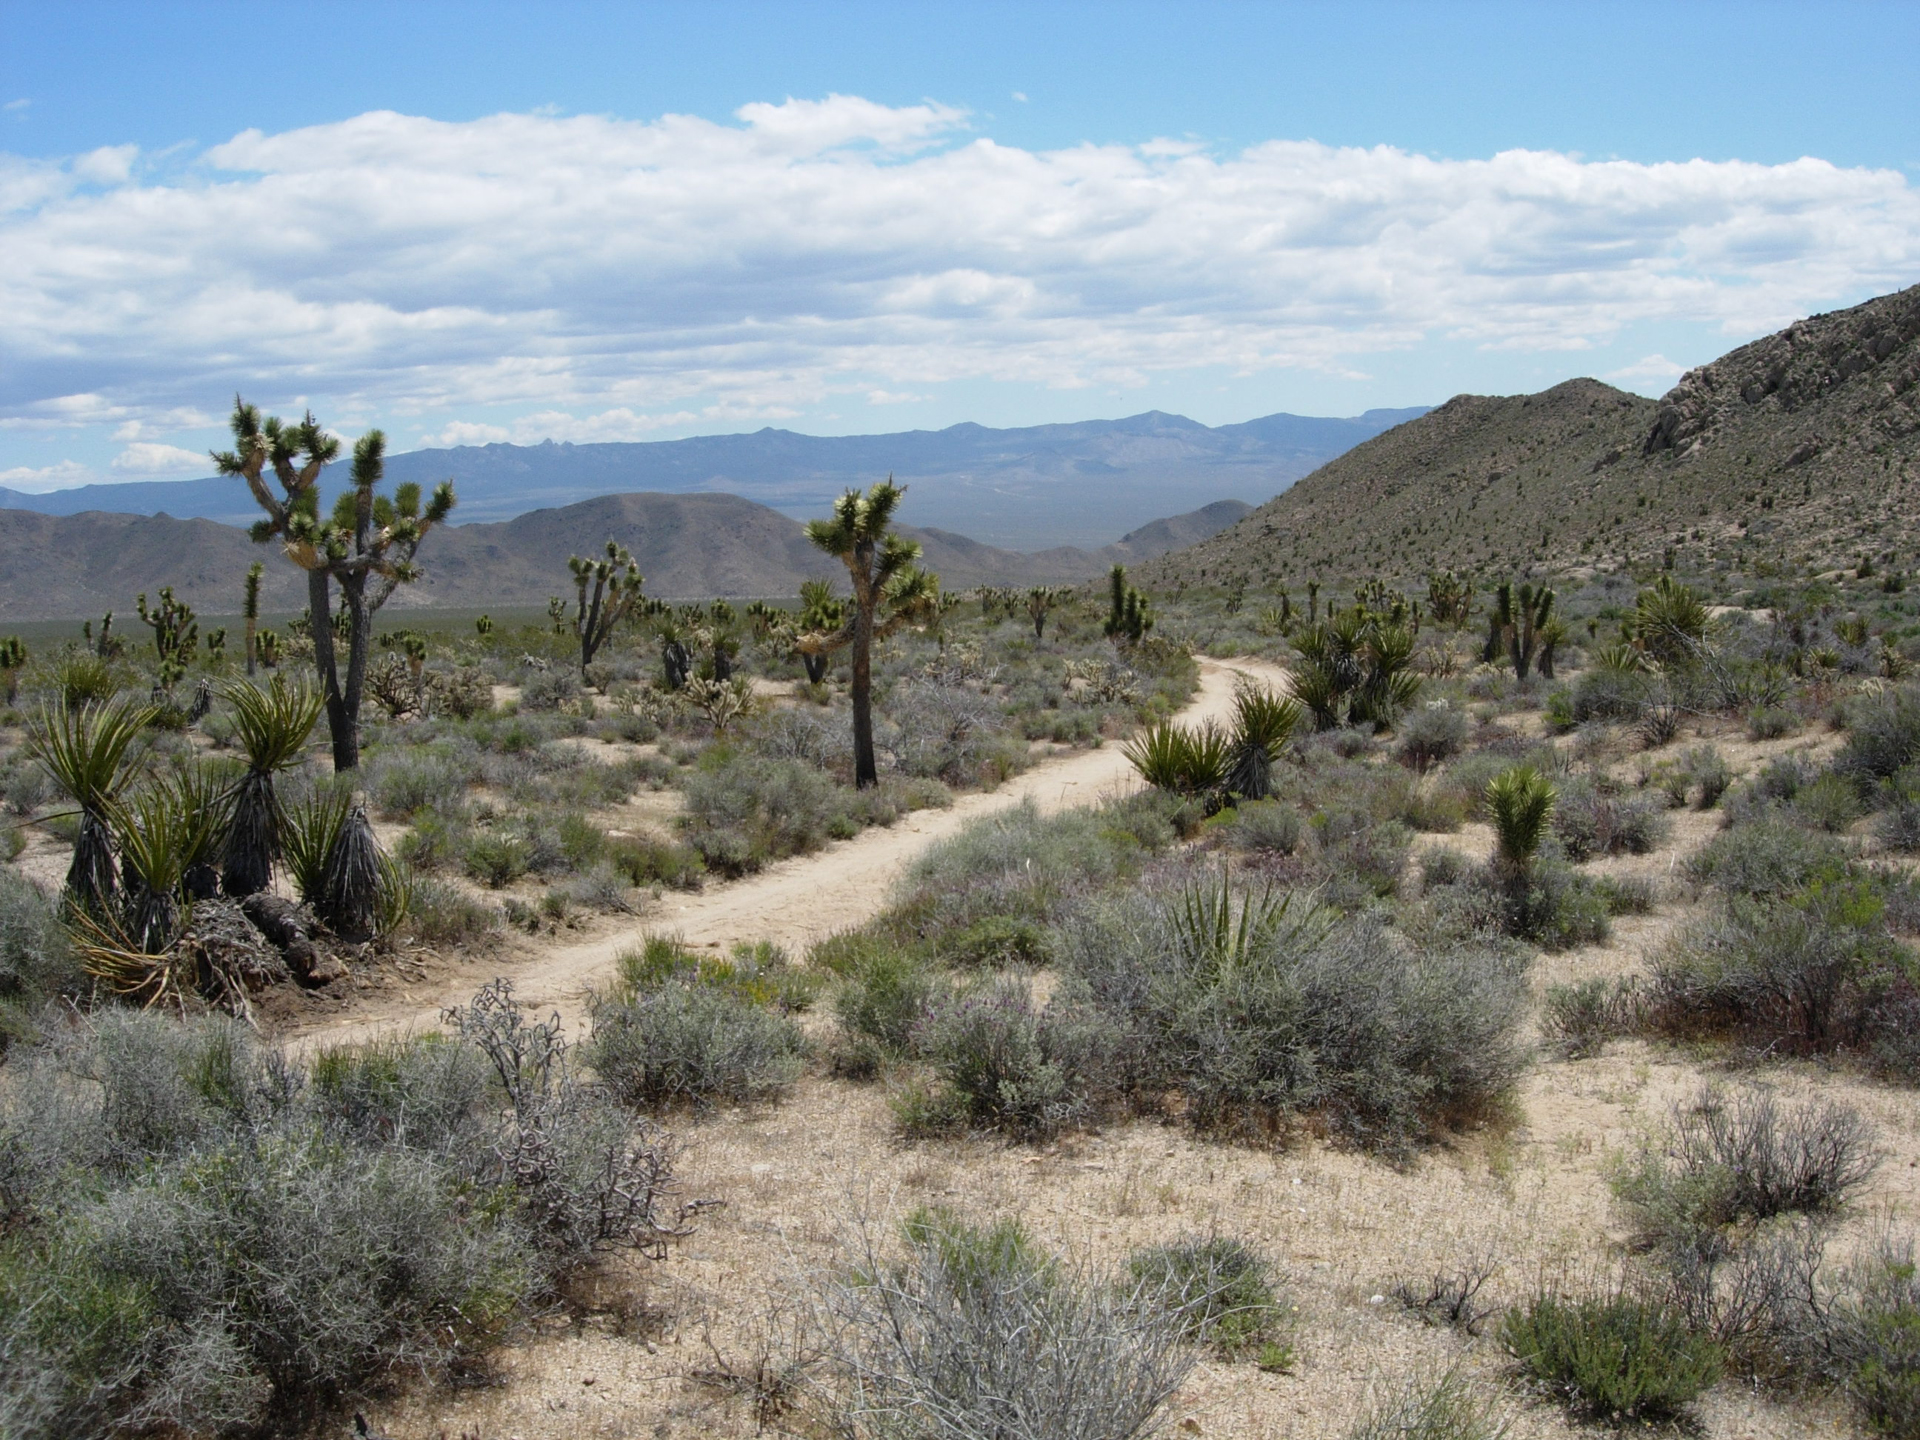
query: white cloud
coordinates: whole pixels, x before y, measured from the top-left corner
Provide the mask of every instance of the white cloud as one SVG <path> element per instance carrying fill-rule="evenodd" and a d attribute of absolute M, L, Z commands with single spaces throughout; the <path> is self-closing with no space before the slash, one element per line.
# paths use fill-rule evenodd
<path fill-rule="evenodd" d="M 1519 150 L 1468 162 L 1282 140 L 1223 155 L 1183 140 L 1032 152 L 968 134 L 965 113 L 933 102 L 899 108 L 840 95 L 742 106 L 734 123 L 516 113 L 453 124 L 380 111 L 279 136 L 249 130 L 157 180 L 122 146 L 61 166 L 0 155 L 0 429 L 136 423 L 163 434 L 162 415 L 218 404 L 236 389 L 285 411 L 316 394 L 329 412 L 412 418 L 447 444 L 495 437 L 621 439 L 694 423 L 775 421 L 836 395 L 915 394 L 945 382 L 994 379 L 1055 387 L 1128 386 L 1202 366 L 1244 375 L 1295 367 L 1350 376 L 1369 358 L 1434 340 L 1571 355 L 1606 346 L 1637 323 L 1694 324 L 1741 337 L 1920 278 L 1920 193 L 1900 172 L 1842 168 L 1825 162 L 1640 164 Z M 472 427 L 460 413 L 528 411 L 521 420 Z"/>
<path fill-rule="evenodd" d="M 453 447 L 482 445 L 509 441 L 512 437 L 510 431 L 504 427 L 486 424 L 456 421 L 448 424 L 436 432 L 422 435 L 420 443 L 425 447 Z"/>
<path fill-rule="evenodd" d="M 111 463 L 112 470 L 139 475 L 200 474 L 211 473 L 212 467 L 209 457 L 204 453 L 156 442 L 137 442 L 127 446 Z"/>
<path fill-rule="evenodd" d="M 30 108 L 32 101 L 27 98 L 19 98 L 5 102 L 0 106 L 0 110 L 11 113 L 22 114 Z"/>
<path fill-rule="evenodd" d="M 887 405 L 930 401 L 934 396 L 908 392 L 896 393 L 881 389 L 872 389 L 867 392 L 866 397 L 867 403 L 871 405 Z"/>
<path fill-rule="evenodd" d="M 86 466 L 73 461 L 63 461 L 48 467 L 16 467 L 0 471 L 0 486 L 24 493 L 44 493 L 73 487 L 94 481 L 99 478 Z"/>

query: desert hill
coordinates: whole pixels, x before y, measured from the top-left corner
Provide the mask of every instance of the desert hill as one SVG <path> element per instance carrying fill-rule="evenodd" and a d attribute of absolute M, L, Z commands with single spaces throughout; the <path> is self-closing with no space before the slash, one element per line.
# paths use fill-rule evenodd
<path fill-rule="evenodd" d="M 1858 558 L 1863 552 L 1911 551 L 1920 540 L 1920 285 L 1845 310 L 1811 317 L 1690 372 L 1658 403 L 1627 394 L 1593 379 L 1573 379 L 1534 396 L 1462 396 L 1345 453 L 1217 536 L 1157 561 L 1142 572 L 1152 584 L 1379 574 L 1408 578 L 1450 566 L 1505 571 L 1615 559 L 1661 559 L 1668 548 L 1691 566 L 1741 559 L 1782 565 Z"/>
<path fill-rule="evenodd" d="M 389 480 L 431 484 L 452 477 L 461 496 L 456 525 L 494 522 L 603 495 L 640 492 L 736 494 L 800 519 L 816 514 L 848 486 L 862 488 L 890 473 L 909 488 L 901 519 L 908 524 L 954 531 L 999 548 L 1100 547 L 1117 533 L 1229 496 L 1258 503 L 1344 451 L 1422 411 L 1373 410 L 1354 418 L 1277 415 L 1212 428 L 1178 415 L 1151 412 L 1122 419 L 1000 429 L 973 424 L 881 435 L 818 437 L 781 430 L 656 442 L 469 446 L 394 454 L 386 462 Z M 60 515 L 96 510 L 252 523 L 245 489 L 230 478 L 87 486 L 36 496 L 0 489 L 0 506 Z"/>
<path fill-rule="evenodd" d="M 651 595 L 667 598 L 791 595 L 807 577 L 841 578 L 838 565 L 811 547 L 798 521 L 735 494 L 613 494 L 496 523 L 445 527 L 432 534 L 420 552 L 424 579 L 397 594 L 391 608 L 537 605 L 567 588 L 569 555 L 597 553 L 610 537 L 632 550 Z M 0 622 L 96 616 L 106 610 L 131 611 L 136 593 L 154 594 L 166 584 L 203 614 L 232 614 L 239 608 L 242 578 L 253 560 L 266 561 L 261 604 L 269 613 L 305 608 L 304 577 L 271 546 L 255 546 L 243 529 L 208 520 L 89 512 L 66 517 L 0 509 Z M 1210 535 L 1250 511 L 1242 501 L 1223 501 L 1192 514 L 1156 521 L 1097 552 L 1063 547 L 1031 554 L 1003 550 L 942 530 L 902 530 L 923 545 L 924 561 L 951 590 L 982 584 L 1025 585 L 1085 580 L 1118 563 L 1134 564 L 1185 540 Z"/>

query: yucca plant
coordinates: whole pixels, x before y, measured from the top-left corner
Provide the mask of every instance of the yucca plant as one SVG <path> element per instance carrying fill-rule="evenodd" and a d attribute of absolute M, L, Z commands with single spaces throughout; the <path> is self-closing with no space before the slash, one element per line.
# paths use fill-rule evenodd
<path fill-rule="evenodd" d="M 1335 917 L 1309 896 L 1303 897 L 1297 892 L 1276 893 L 1271 889 L 1235 895 L 1224 869 L 1215 884 L 1204 880 L 1188 884 L 1182 892 L 1178 908 L 1169 912 L 1176 944 L 1186 963 L 1218 980 L 1275 949 L 1306 950 L 1324 938 Z"/>
<path fill-rule="evenodd" d="M 337 934 L 348 941 L 365 942 L 379 934 L 383 882 L 382 867 L 386 857 L 377 844 L 364 804 L 356 799 L 350 804 L 337 829 L 323 868 L 320 889 L 313 903 L 317 915 Z"/>
<path fill-rule="evenodd" d="M 71 655 L 61 663 L 57 675 L 61 701 L 72 711 L 106 703 L 118 693 L 119 686 L 106 659 L 94 654 Z"/>
<path fill-rule="evenodd" d="M 111 802 L 109 807 L 122 870 L 124 933 L 135 951 L 153 956 L 166 952 L 178 937 L 188 865 L 197 845 L 210 835 L 210 828 L 183 803 L 179 789 L 163 780 L 150 785 L 124 801 Z"/>
<path fill-rule="evenodd" d="M 301 902 L 317 906 L 322 894 L 328 860 L 352 803 L 352 792 L 346 785 L 337 784 L 317 786 L 305 799 L 283 808 L 281 832 L 282 852 L 289 877 Z"/>
<path fill-rule="evenodd" d="M 274 775 L 295 763 L 319 716 L 323 697 L 306 684 L 290 684 L 278 674 L 265 689 L 249 684 L 234 684 L 221 692 L 231 709 L 236 739 L 247 758 L 247 771 L 234 788 L 222 852 L 222 890 L 231 897 L 240 898 L 267 888 L 273 865 L 281 856 L 283 817 L 276 797 Z"/>
<path fill-rule="evenodd" d="M 29 726 L 26 751 L 79 806 L 81 820 L 65 885 L 69 906 L 99 918 L 110 913 L 117 886 L 110 811 L 144 758 L 146 746 L 140 742 L 154 711 L 149 707 L 115 701 L 100 708 L 70 707 L 63 698 L 50 708 L 42 707 L 37 721 Z"/>
<path fill-rule="evenodd" d="M 1234 727 L 1226 786 L 1233 794 L 1252 800 L 1266 799 L 1272 792 L 1272 769 L 1303 718 L 1304 707 L 1298 699 L 1285 697 L 1267 688 L 1242 684 L 1234 695 Z"/>
<path fill-rule="evenodd" d="M 1486 799 L 1496 838 L 1498 864 L 1511 876 L 1524 877 L 1528 874 L 1548 826 L 1557 795 L 1554 785 L 1531 765 L 1516 765 L 1499 774 L 1487 786 Z"/>
<path fill-rule="evenodd" d="M 1155 788 L 1183 795 L 1219 795 L 1226 787 L 1230 755 L 1229 737 L 1216 725 L 1209 721 L 1191 730 L 1172 722 L 1162 722 L 1148 728 L 1123 747 L 1123 753 L 1144 781 Z"/>
<path fill-rule="evenodd" d="M 1663 665 L 1684 664 L 1700 656 L 1710 640 L 1711 620 L 1706 604 L 1695 591 L 1662 574 L 1654 586 L 1639 593 L 1630 625 L 1634 642 L 1651 659 Z"/>

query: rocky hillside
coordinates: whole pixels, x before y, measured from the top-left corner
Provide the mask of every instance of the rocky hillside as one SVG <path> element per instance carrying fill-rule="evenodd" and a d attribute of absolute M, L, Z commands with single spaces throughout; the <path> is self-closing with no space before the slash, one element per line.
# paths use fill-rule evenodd
<path fill-rule="evenodd" d="M 1143 568 L 1150 583 L 1282 580 L 1381 574 L 1411 579 L 1446 566 L 1500 571 L 1662 557 L 1669 547 L 1686 567 L 1823 564 L 1890 552 L 1909 558 L 1920 539 L 1920 285 L 1842 311 L 1811 317 L 1690 372 L 1657 403 L 1581 378 L 1526 397 L 1461 396 L 1342 455 L 1216 537 Z"/>
<path fill-rule="evenodd" d="M 497 523 L 447 527 L 432 534 L 421 550 L 422 581 L 401 591 L 393 606 L 473 608 L 539 605 L 566 586 L 569 555 L 598 552 L 610 537 L 631 549 L 653 595 L 669 598 L 791 595 L 807 577 L 838 577 L 839 566 L 809 545 L 800 523 L 768 507 L 730 494 L 626 494 L 606 496 Z M 262 603 L 269 613 L 302 609 L 306 604 L 303 576 L 271 546 L 254 546 L 243 529 L 206 520 L 90 512 L 66 517 L 0 509 L 0 627 L 8 621 L 76 618 L 132 610 L 135 595 L 168 585 L 204 614 L 233 614 L 239 607 L 243 575 L 254 560 L 266 561 Z M 1060 548 L 1031 554 L 1002 550 L 941 530 L 906 530 L 922 544 L 925 561 L 951 590 L 982 584 L 1024 585 L 1076 581 L 1099 575 L 1115 562 L 1132 564 L 1216 532 L 1249 512 L 1244 502 L 1228 501 L 1151 524 L 1100 551 Z"/>

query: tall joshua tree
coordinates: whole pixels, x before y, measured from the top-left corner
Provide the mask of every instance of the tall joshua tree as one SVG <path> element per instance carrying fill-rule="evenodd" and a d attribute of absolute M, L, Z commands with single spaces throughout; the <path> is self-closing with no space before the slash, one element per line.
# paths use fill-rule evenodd
<path fill-rule="evenodd" d="M 571 626 L 580 643 L 580 660 L 583 682 L 594 657 L 620 623 L 642 603 L 642 577 L 630 553 L 609 538 L 603 559 L 588 559 L 577 556 L 570 557 L 569 566 L 576 585 L 577 603 Z"/>
<path fill-rule="evenodd" d="M 237 398 L 230 424 L 236 448 L 211 456 L 222 473 L 243 478 L 266 516 L 251 531 L 256 543 L 279 539 L 286 556 L 307 573 L 316 669 L 324 700 L 336 772 L 356 769 L 359 756 L 358 724 L 374 615 L 399 585 L 418 578 L 414 558 L 428 530 L 445 519 L 455 503 L 451 481 L 438 485 L 423 512 L 417 484 L 398 485 L 391 498 L 376 492 L 384 471 L 385 434 L 371 429 L 354 444 L 351 487 L 340 496 L 329 516 L 321 516 L 317 486 L 322 469 L 339 455 L 340 445 L 309 413 L 298 423 L 286 423 Z M 339 585 L 348 657 L 344 678 L 337 663 L 332 588 Z"/>
<path fill-rule="evenodd" d="M 849 489 L 835 504 L 831 518 L 808 522 L 807 536 L 819 549 L 842 560 L 852 580 L 851 613 L 835 631 L 805 634 L 796 647 L 804 654 L 827 654 L 850 646 L 851 689 L 856 786 L 863 788 L 878 785 L 871 712 L 871 657 L 873 643 L 909 625 L 925 623 L 938 601 L 938 578 L 917 565 L 921 547 L 889 531 L 893 515 L 905 490 L 889 478 L 872 486 L 865 494 Z"/>

